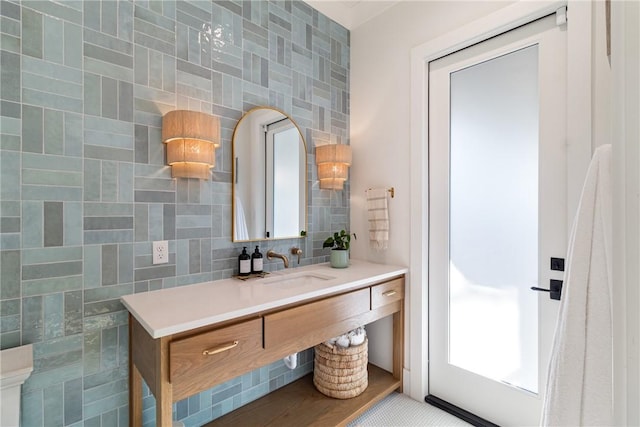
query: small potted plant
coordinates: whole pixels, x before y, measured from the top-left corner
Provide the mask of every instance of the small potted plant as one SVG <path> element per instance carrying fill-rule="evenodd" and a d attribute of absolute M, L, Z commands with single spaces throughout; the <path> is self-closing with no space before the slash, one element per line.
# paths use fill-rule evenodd
<path fill-rule="evenodd" d="M 334 268 L 344 268 L 348 267 L 351 235 L 356 239 L 356 235 L 348 233 L 344 229 L 339 232 L 336 232 L 325 240 L 323 244 L 323 248 L 331 248 L 332 250 L 330 256 L 330 265 Z"/>

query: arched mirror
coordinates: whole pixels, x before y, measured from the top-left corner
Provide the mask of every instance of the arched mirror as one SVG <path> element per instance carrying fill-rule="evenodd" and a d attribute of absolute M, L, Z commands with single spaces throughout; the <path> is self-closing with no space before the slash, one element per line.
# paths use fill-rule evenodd
<path fill-rule="evenodd" d="M 295 122 L 287 115 L 275 108 L 259 107 L 251 110 L 242 117 L 236 126 L 233 136 L 233 189 L 232 204 L 233 208 L 232 235 L 233 241 L 249 241 L 298 237 L 305 234 L 306 226 L 307 186 L 306 180 L 307 172 L 306 145 L 303 137 Z"/>

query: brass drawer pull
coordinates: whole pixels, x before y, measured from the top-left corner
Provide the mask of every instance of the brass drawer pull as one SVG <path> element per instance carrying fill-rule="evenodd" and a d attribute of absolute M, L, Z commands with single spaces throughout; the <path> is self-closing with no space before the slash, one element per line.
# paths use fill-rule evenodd
<path fill-rule="evenodd" d="M 239 343 L 237 340 L 230 343 L 226 344 L 225 344 L 219 347 L 207 350 L 204 350 L 202 354 L 205 356 L 209 356 L 224 352 L 232 349 L 236 347 Z"/>
<path fill-rule="evenodd" d="M 391 296 L 395 295 L 397 292 L 394 290 L 389 290 L 391 291 L 384 292 L 383 295 L 384 296 L 390 297 Z"/>

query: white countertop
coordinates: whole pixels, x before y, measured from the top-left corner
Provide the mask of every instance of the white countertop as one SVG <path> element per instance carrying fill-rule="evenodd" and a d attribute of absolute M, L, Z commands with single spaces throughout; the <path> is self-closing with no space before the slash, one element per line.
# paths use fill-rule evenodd
<path fill-rule="evenodd" d="M 407 267 L 402 267 L 351 260 L 350 267 L 342 269 L 335 269 L 326 264 L 318 264 L 274 272 L 263 278 L 254 278 L 244 281 L 233 278 L 123 296 L 122 301 L 125 306 L 153 338 L 157 338 L 276 308 L 282 306 L 310 299 L 347 291 L 404 274 L 408 271 Z"/>

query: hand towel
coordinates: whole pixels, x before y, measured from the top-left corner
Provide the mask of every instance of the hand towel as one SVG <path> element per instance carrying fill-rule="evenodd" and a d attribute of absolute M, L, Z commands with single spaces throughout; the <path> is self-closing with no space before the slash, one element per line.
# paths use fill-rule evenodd
<path fill-rule="evenodd" d="M 542 426 L 603 426 L 612 425 L 613 413 L 611 279 L 611 145 L 606 145 L 597 149 L 590 164 L 572 230 L 568 256 L 568 268 L 565 274 L 562 299 L 549 368 L 547 388 L 543 406 Z"/>
<path fill-rule="evenodd" d="M 388 246 L 389 232 L 389 220 L 387 198 L 387 188 L 379 188 L 377 189 L 371 189 L 367 190 L 367 204 L 369 228 L 369 237 L 370 245 L 373 249 L 386 250 Z"/>

